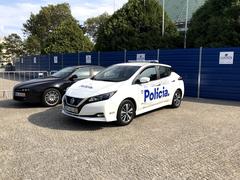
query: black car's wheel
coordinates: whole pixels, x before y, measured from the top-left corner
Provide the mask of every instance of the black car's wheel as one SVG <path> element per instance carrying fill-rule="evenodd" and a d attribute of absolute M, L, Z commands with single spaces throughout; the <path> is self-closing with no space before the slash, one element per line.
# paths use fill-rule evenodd
<path fill-rule="evenodd" d="M 44 106 L 51 107 L 55 106 L 60 103 L 61 99 L 61 92 L 60 94 L 59 90 L 52 88 L 45 90 L 44 94 L 43 92 L 42 101 Z"/>
<path fill-rule="evenodd" d="M 181 104 L 182 98 L 182 94 L 180 90 L 177 90 L 174 94 L 172 102 L 172 107 L 174 108 L 178 108 Z"/>
<path fill-rule="evenodd" d="M 128 100 L 124 100 L 120 105 L 118 109 L 117 116 L 117 124 L 122 126 L 127 125 L 134 119 L 135 115 L 135 111 L 136 109 L 132 101 Z"/>

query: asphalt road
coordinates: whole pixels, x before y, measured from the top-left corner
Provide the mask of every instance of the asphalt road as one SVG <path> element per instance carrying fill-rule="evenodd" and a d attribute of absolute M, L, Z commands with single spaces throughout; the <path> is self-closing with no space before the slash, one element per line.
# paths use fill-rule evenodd
<path fill-rule="evenodd" d="M 66 117 L 60 113 L 61 106 L 53 108 L 45 108 L 14 102 L 10 100 L 4 100 L 0 101 L 0 179 L 122 179 L 211 179 L 240 179 L 240 103 L 236 103 L 220 101 L 206 101 L 196 102 L 192 99 L 185 100 L 181 107 L 177 109 L 165 108 L 145 114 L 136 118 L 129 126 L 122 127 L 118 127 L 113 123 L 98 123 L 81 121 Z"/>

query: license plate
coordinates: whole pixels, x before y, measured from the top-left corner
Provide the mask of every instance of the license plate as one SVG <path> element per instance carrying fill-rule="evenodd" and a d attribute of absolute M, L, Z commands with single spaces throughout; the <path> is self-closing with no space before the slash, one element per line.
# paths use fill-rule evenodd
<path fill-rule="evenodd" d="M 69 111 L 70 112 L 78 114 L 76 113 L 78 113 L 78 109 L 73 107 L 68 106 L 64 106 L 65 110 Z"/>
<path fill-rule="evenodd" d="M 21 92 L 15 92 L 15 96 L 22 97 L 26 97 L 26 94 Z"/>

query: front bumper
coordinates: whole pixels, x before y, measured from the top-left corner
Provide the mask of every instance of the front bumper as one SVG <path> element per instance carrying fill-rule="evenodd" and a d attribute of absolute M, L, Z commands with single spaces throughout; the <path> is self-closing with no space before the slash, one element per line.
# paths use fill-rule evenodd
<path fill-rule="evenodd" d="M 34 103 L 40 103 L 41 101 L 41 94 L 30 90 L 31 91 L 25 92 L 24 92 L 20 90 L 14 89 L 13 92 L 13 99 L 17 101 L 20 101 Z M 18 96 L 17 93 L 23 93 L 26 95 L 24 96 Z"/>
<path fill-rule="evenodd" d="M 91 121 L 96 121 L 107 122 L 116 121 L 116 120 L 118 105 L 114 103 L 111 99 L 111 98 L 107 100 L 93 103 L 86 103 L 86 99 L 82 100 L 82 103 L 79 104 L 75 106 L 73 106 L 68 103 L 67 103 L 65 98 L 63 98 L 63 106 L 62 113 L 68 116 L 84 120 Z M 66 107 L 66 106 L 79 109 L 77 113 L 68 111 Z"/>

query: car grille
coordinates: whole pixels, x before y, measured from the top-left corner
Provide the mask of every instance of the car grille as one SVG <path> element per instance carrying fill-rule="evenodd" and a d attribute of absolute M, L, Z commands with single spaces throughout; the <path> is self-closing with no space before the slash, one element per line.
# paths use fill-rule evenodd
<path fill-rule="evenodd" d="M 71 96 L 66 96 L 66 100 L 67 104 L 74 106 L 76 106 L 84 99 L 79 98 L 69 97 Z"/>

